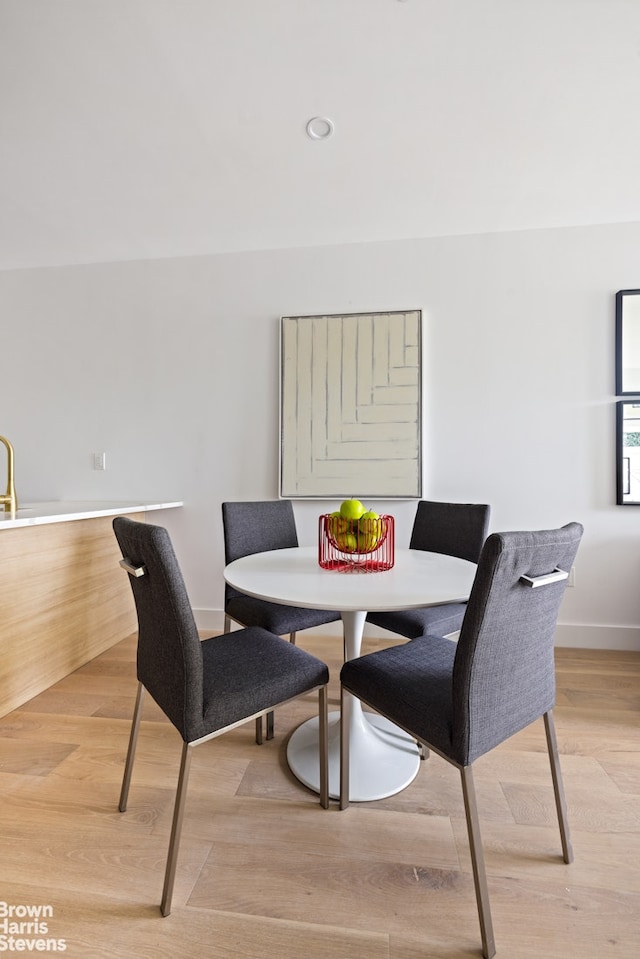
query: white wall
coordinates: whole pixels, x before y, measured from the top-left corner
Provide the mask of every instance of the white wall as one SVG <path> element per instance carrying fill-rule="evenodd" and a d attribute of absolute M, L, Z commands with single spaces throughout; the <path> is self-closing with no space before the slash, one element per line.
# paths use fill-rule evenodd
<path fill-rule="evenodd" d="M 16 454 L 16 485 L 21 502 L 52 499 L 184 499 L 186 508 L 166 516 L 200 621 L 217 623 L 223 595 L 220 505 L 223 500 L 277 497 L 278 437 L 278 336 L 280 315 L 421 307 L 425 317 L 425 497 L 491 503 L 493 529 L 534 528 L 581 520 L 586 530 L 576 563 L 576 585 L 564 596 L 558 642 L 640 649 L 640 509 L 615 506 L 614 421 L 614 293 L 639 286 L 640 223 L 561 229 L 0 272 L 0 314 L 3 318 L 3 370 L 0 382 L 0 431 L 12 440 Z M 295 503 L 301 542 L 314 542 L 317 514 L 331 504 Z M 408 541 L 414 503 L 393 504 L 399 544 Z M 107 471 L 92 471 L 91 452 L 106 450 Z"/>

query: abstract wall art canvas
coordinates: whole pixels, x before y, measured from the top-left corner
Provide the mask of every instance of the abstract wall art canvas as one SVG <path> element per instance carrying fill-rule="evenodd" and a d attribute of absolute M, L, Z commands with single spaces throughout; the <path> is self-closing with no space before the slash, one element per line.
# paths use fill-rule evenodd
<path fill-rule="evenodd" d="M 281 317 L 280 494 L 283 498 L 343 498 L 351 496 L 394 499 L 420 498 L 422 493 L 421 441 L 422 437 L 422 314 L 420 310 L 309 316 Z"/>

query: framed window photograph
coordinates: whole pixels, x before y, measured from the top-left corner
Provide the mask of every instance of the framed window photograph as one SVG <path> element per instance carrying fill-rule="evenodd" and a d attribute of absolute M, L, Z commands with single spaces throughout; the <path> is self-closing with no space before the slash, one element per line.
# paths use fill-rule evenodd
<path fill-rule="evenodd" d="M 617 401 L 616 455 L 617 492 L 616 505 L 640 505 L 640 397 L 633 401 Z"/>
<path fill-rule="evenodd" d="M 281 317 L 280 356 L 280 495 L 284 498 L 320 499 L 358 497 L 393 499 L 421 498 L 422 492 L 422 310 Z"/>

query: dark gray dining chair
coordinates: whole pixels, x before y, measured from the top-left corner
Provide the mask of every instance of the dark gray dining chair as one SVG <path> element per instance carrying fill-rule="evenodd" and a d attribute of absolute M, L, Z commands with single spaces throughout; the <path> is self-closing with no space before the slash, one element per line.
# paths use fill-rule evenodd
<path fill-rule="evenodd" d="M 223 532 L 226 564 L 248 555 L 277 549 L 298 547 L 298 540 L 292 503 L 288 500 L 222 502 Z M 224 603 L 224 633 L 230 632 L 232 620 L 243 627 L 259 626 L 279 636 L 289 635 L 290 642 L 295 644 L 297 632 L 302 630 L 335 622 L 341 619 L 339 611 L 317 610 L 287 606 L 248 596 L 226 584 Z M 266 739 L 273 738 L 273 713 L 267 715 Z M 256 742 L 262 742 L 262 719 L 256 721 Z"/>
<path fill-rule="evenodd" d="M 484 957 L 489 959 L 496 954 L 472 769 L 472 763 L 538 718 L 544 720 L 564 861 L 569 864 L 573 858 L 552 711 L 555 698 L 554 636 L 561 599 L 584 530 L 579 523 L 571 523 L 557 530 L 491 533 L 483 548 L 457 645 L 439 636 L 426 636 L 346 662 L 341 670 L 343 722 L 342 731 L 348 730 L 349 692 L 391 721 L 460 770 Z M 349 736 L 341 734 L 341 809 L 349 803 Z"/>
<path fill-rule="evenodd" d="M 410 548 L 449 555 L 477 563 L 488 532 L 491 506 L 484 504 L 451 503 L 421 500 L 418 504 L 409 545 Z M 412 610 L 373 612 L 368 613 L 366 621 L 410 639 L 420 636 L 428 632 L 442 636 L 455 632 L 460 629 L 466 608 L 466 603 L 452 603 Z"/>
<path fill-rule="evenodd" d="M 149 693 L 181 735 L 183 746 L 161 904 L 162 916 L 170 912 L 191 759 L 194 747 L 258 717 L 290 700 L 314 690 L 319 691 L 320 757 L 320 803 L 328 809 L 327 697 L 328 667 L 319 659 L 261 628 L 251 628 L 200 640 L 183 578 L 167 531 L 161 527 L 116 516 L 112 525 L 123 556 L 121 564 L 129 574 L 138 620 L 137 675 L 139 681 L 119 804 L 121 813 L 126 810 L 145 690 Z"/>

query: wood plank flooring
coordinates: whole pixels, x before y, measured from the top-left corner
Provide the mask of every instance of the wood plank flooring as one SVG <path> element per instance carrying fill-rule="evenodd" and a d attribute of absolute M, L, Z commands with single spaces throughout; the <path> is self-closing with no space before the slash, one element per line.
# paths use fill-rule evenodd
<path fill-rule="evenodd" d="M 252 723 L 195 750 L 172 913 L 166 920 L 160 917 L 159 904 L 181 743 L 177 733 L 148 698 L 127 813 L 119 814 L 117 804 L 135 692 L 135 638 L 131 636 L 0 721 L 0 932 L 12 907 L 47 907 L 45 940 L 63 940 L 68 959 L 175 959 L 463 959 L 480 955 L 480 940 L 458 772 L 433 755 L 410 787 L 387 800 L 322 811 L 315 797 L 288 772 L 284 751 L 289 733 L 315 710 L 315 695 L 283 708 L 276 715 L 276 739 L 257 747 Z M 498 953 L 503 959 L 637 959 L 640 954 L 640 653 L 560 649 L 557 653 L 558 701 L 555 716 L 576 862 L 563 863 L 541 720 L 475 764 L 475 774 Z M 300 634 L 298 643 L 328 661 L 332 674 L 330 708 L 337 708 L 341 640 Z M 392 643 L 365 639 L 365 651 Z"/>

